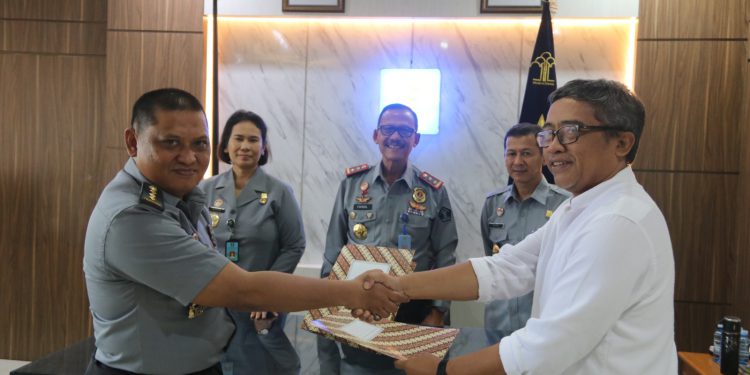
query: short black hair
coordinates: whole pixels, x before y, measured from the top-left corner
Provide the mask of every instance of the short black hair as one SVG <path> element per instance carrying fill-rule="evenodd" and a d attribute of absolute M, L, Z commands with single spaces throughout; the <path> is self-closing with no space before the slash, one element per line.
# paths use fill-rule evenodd
<path fill-rule="evenodd" d="M 217 157 L 222 161 L 228 164 L 231 164 L 231 160 L 229 155 L 226 151 L 231 135 L 233 127 L 238 123 L 246 121 L 253 123 L 261 132 L 261 137 L 265 150 L 259 160 L 258 165 L 265 165 L 268 161 L 270 154 L 270 147 L 267 140 L 267 126 L 264 120 L 257 114 L 251 111 L 243 110 L 238 110 L 230 116 L 225 125 L 222 133 L 219 146 L 217 150 Z"/>
<path fill-rule="evenodd" d="M 569 98 L 589 104 L 593 107 L 595 116 L 598 120 L 607 125 L 620 128 L 635 135 L 635 141 L 633 147 L 626 156 L 626 163 L 632 163 L 636 156 L 642 132 L 645 125 L 645 107 L 638 97 L 620 82 L 602 79 L 594 80 L 579 80 L 570 81 L 550 94 L 549 99 L 550 104 L 564 98 Z"/>
<path fill-rule="evenodd" d="M 381 111 L 378 118 L 377 125 L 379 126 L 381 120 L 385 112 L 389 110 L 405 110 L 409 112 L 413 116 L 414 120 L 415 129 L 419 130 L 418 129 L 418 118 L 415 112 L 409 107 L 403 104 L 399 103 L 391 103 L 393 104 L 386 105 Z"/>
<path fill-rule="evenodd" d="M 537 133 L 541 131 L 541 127 L 536 124 L 526 122 L 522 122 L 512 126 L 506 133 L 504 139 L 504 147 L 507 147 L 507 141 L 509 137 L 521 137 L 533 135 L 536 140 Z M 539 147 L 540 151 L 541 153 L 541 147 Z"/>
<path fill-rule="evenodd" d="M 137 135 L 147 127 L 156 124 L 156 117 L 155 113 L 157 109 L 168 111 L 188 110 L 192 111 L 201 112 L 205 116 L 204 108 L 196 97 L 184 90 L 173 88 L 162 88 L 145 93 L 136 101 L 133 107 L 131 121 L 131 127 L 135 130 Z"/>

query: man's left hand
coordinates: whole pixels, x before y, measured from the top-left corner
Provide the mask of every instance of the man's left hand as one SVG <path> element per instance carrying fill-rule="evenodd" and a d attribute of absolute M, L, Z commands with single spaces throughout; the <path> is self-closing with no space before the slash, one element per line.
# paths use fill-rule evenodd
<path fill-rule="evenodd" d="M 395 367 L 405 371 L 407 375 L 434 375 L 437 371 L 437 367 L 440 362 L 440 359 L 430 354 L 423 353 L 406 359 L 395 361 Z"/>

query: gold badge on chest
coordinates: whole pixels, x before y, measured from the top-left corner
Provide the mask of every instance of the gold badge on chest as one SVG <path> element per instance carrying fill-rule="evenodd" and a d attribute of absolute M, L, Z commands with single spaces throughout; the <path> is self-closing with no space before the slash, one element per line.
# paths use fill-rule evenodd
<path fill-rule="evenodd" d="M 212 228 L 216 228 L 218 225 L 220 221 L 220 219 L 219 215 L 215 213 L 211 213 L 210 215 L 211 221 L 211 226 Z"/>
<path fill-rule="evenodd" d="M 363 240 L 367 238 L 368 230 L 364 224 L 358 223 L 353 226 L 353 231 L 355 238 L 359 240 Z"/>
<path fill-rule="evenodd" d="M 370 201 L 371 199 L 372 198 L 368 196 L 368 193 L 369 185 L 367 181 L 363 181 L 360 185 L 360 190 L 361 194 L 355 198 L 357 202 L 362 203 L 366 203 Z"/>
<path fill-rule="evenodd" d="M 414 214 L 423 215 L 427 208 L 428 207 L 424 204 L 427 199 L 427 194 L 424 188 L 418 187 L 414 187 L 412 195 L 412 199 L 409 203 L 410 208 L 409 212 Z"/>

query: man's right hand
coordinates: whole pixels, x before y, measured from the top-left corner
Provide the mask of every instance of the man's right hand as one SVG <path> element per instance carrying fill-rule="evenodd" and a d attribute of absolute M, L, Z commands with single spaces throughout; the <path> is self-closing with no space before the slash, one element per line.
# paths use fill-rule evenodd
<path fill-rule="evenodd" d="M 353 304 L 347 307 L 351 308 L 354 316 L 367 321 L 378 320 L 382 317 L 386 317 L 397 312 L 398 304 L 410 301 L 400 290 L 395 283 L 387 281 L 389 276 L 378 270 L 365 272 L 364 274 L 351 281 L 357 286 L 357 293 Z M 355 315 L 354 311 L 359 311 L 359 315 Z M 394 288 L 388 288 L 389 285 L 394 286 Z"/>
<path fill-rule="evenodd" d="M 354 280 L 361 283 L 363 289 L 373 291 L 383 288 L 390 291 L 398 294 L 399 300 L 390 299 L 395 303 L 394 308 L 385 314 L 379 311 L 372 310 L 367 308 L 360 308 L 352 309 L 352 315 L 357 318 L 367 321 L 377 321 L 381 319 L 397 312 L 398 307 L 398 303 L 404 303 L 409 301 L 409 298 L 403 293 L 403 289 L 397 278 L 384 273 L 378 270 L 372 270 L 364 273 Z"/>

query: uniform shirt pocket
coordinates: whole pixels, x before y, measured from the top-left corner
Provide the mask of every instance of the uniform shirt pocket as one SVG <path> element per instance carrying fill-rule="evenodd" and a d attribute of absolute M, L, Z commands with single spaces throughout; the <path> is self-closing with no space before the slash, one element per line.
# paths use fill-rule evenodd
<path fill-rule="evenodd" d="M 494 244 L 498 244 L 501 246 L 508 242 L 508 230 L 506 224 L 499 220 L 494 221 L 490 221 L 488 224 L 489 230 L 489 240 Z"/>
<path fill-rule="evenodd" d="M 349 231 L 351 235 L 357 243 L 367 243 L 374 238 L 372 232 L 375 226 L 375 221 L 377 217 L 376 213 L 372 211 L 356 211 L 352 210 L 348 218 L 349 226 Z"/>

